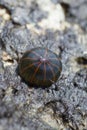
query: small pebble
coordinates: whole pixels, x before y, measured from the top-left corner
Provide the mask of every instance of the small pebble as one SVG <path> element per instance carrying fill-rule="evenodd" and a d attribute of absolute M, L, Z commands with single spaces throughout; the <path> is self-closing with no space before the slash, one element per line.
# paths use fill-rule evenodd
<path fill-rule="evenodd" d="M 3 16 L 6 12 L 6 10 L 4 9 L 0 9 L 0 16 Z"/>
<path fill-rule="evenodd" d="M 7 21 L 8 20 L 10 20 L 10 15 L 8 14 L 4 14 L 3 17 L 3 19 Z"/>

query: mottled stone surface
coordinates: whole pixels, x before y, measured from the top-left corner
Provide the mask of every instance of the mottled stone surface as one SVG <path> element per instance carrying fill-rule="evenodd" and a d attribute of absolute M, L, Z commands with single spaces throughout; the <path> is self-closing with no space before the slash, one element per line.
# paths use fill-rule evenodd
<path fill-rule="evenodd" d="M 0 130 L 61 130 L 87 130 L 87 17 L 85 12 L 87 12 L 86 4 L 86 0 L 78 0 L 77 2 L 74 0 L 35 0 L 37 1 L 31 0 L 0 0 Z M 48 88 L 41 88 L 43 87 L 36 88 L 36 86 L 30 86 L 24 82 L 18 74 L 18 69 L 17 71 L 19 60 L 25 51 L 38 46 L 46 47 L 53 51 L 59 55 L 61 59 L 63 68 L 61 75 L 57 82 Z M 84 15 L 82 10 L 84 9 Z"/>

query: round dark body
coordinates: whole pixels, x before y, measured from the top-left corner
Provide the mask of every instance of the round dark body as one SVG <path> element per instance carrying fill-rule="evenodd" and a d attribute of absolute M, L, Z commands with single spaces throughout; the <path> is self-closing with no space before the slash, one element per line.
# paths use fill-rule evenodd
<path fill-rule="evenodd" d="M 33 85 L 40 86 L 49 87 L 52 83 L 56 82 L 60 75 L 62 68 L 62 64 L 60 59 L 59 56 L 50 50 L 46 48 L 37 47 L 39 48 L 35 48 L 28 51 L 24 53 L 23 57 L 20 59 L 19 68 L 19 73 L 22 78 L 27 82 Z"/>

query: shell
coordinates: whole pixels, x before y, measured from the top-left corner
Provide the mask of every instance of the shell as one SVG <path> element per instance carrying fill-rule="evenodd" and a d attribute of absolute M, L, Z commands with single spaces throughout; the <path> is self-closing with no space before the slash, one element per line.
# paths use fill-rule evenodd
<path fill-rule="evenodd" d="M 40 86 L 48 87 L 53 84 L 52 83 L 56 82 L 59 77 L 61 73 L 62 68 L 62 64 L 60 59 L 59 56 L 50 50 L 46 48 L 38 47 L 39 48 L 35 48 L 28 51 L 24 53 L 23 57 L 20 59 L 19 68 L 19 73 L 22 78 L 27 82 L 33 85 Z"/>

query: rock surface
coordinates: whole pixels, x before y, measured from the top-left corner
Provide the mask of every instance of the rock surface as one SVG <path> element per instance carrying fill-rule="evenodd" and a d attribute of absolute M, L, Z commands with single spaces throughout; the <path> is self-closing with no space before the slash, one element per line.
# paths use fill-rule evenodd
<path fill-rule="evenodd" d="M 87 17 L 85 12 L 87 12 L 86 4 L 86 0 L 80 0 L 76 2 L 75 0 L 35 0 L 37 1 L 31 0 L 0 0 L 0 130 L 61 130 L 87 130 L 87 25 Z M 18 74 L 18 69 L 17 71 L 19 60 L 25 51 L 38 46 L 46 47 L 58 54 L 59 54 L 62 62 L 63 67 L 61 75 L 57 82 L 48 88 L 42 88 L 41 86 L 38 88 L 30 86 L 24 82 Z M 84 13 L 81 11 L 84 9 Z"/>

